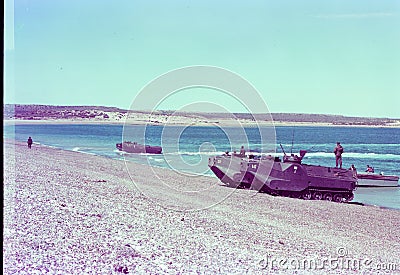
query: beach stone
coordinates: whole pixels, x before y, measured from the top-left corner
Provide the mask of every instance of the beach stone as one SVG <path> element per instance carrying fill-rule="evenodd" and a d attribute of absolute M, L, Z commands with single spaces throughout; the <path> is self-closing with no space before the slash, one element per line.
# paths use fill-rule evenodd
<path fill-rule="evenodd" d="M 198 188 L 214 184 L 218 187 L 209 193 L 200 193 L 195 196 L 177 196 L 155 178 L 148 177 L 150 167 L 101 157 L 59 150 L 42 146 L 35 146 L 35 154 L 26 157 L 26 144 L 13 141 L 4 141 L 5 154 L 3 187 L 4 191 L 3 274 L 113 274 L 267 274 L 271 273 L 286 274 L 288 270 L 264 264 L 268 261 L 286 258 L 299 260 L 332 257 L 337 257 L 338 248 L 344 248 L 349 259 L 368 259 L 375 263 L 397 263 L 400 252 L 399 230 L 400 226 L 400 211 L 350 204 L 336 204 L 324 201 L 306 201 L 260 194 L 249 196 L 246 190 L 233 190 L 219 186 L 218 179 L 210 177 L 197 177 L 190 182 Z M 120 169 L 126 165 L 135 172 L 135 183 L 161 200 L 174 201 L 180 209 L 190 209 L 194 205 L 213 201 L 215 197 L 228 197 L 218 205 L 204 210 L 183 212 L 166 209 L 152 197 L 144 196 Z M 185 177 L 161 168 L 159 172 L 172 183 L 184 182 Z M 347 274 L 349 270 L 292 270 L 295 274 L 324 273 Z M 368 270 L 354 270 L 361 273 Z"/>

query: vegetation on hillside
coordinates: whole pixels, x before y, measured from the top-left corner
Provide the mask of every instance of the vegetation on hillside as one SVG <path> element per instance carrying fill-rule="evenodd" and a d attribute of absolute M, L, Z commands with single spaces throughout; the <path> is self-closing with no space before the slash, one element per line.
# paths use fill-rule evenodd
<path fill-rule="evenodd" d="M 400 119 L 384 118 L 376 118 L 354 117 L 336 115 L 314 114 L 286 113 L 258 114 L 235 113 L 231 114 L 225 113 L 192 113 L 168 111 L 158 111 L 154 112 L 144 111 L 131 111 L 114 107 L 96 106 L 65 106 L 37 105 L 5 104 L 3 111 L 3 119 L 10 119 L 34 120 L 55 119 L 101 119 L 106 120 L 110 118 L 110 113 L 113 113 L 116 117 L 121 118 L 128 113 L 134 113 L 168 116 L 174 115 L 190 117 L 194 118 L 199 117 L 203 119 L 217 120 L 230 119 L 230 118 L 237 119 L 255 121 L 269 121 L 293 123 L 325 123 L 335 125 L 386 125 L 398 123 Z"/>

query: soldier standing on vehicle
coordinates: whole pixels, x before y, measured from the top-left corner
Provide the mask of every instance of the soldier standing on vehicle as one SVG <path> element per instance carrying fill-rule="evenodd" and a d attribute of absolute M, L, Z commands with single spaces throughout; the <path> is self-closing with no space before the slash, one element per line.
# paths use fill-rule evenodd
<path fill-rule="evenodd" d="M 336 157 L 336 167 L 337 169 L 339 165 L 339 168 L 342 168 L 342 154 L 344 150 L 340 143 L 341 142 L 337 142 L 337 145 L 334 150 L 334 153 Z"/>
<path fill-rule="evenodd" d="M 352 164 L 349 170 L 351 170 L 353 174 L 353 177 L 356 178 L 357 176 L 357 171 L 355 166 L 353 165 L 355 164 Z"/>

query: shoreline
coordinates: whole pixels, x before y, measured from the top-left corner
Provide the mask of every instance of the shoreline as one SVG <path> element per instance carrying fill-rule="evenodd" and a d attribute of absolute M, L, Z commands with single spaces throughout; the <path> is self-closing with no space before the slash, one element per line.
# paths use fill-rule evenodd
<path fill-rule="evenodd" d="M 287 269 L 265 264 L 270 259 L 320 259 L 344 257 L 348 259 L 368 259 L 374 264 L 392 263 L 399 270 L 400 241 L 398 231 L 400 224 L 400 212 L 396 210 L 350 204 L 340 204 L 324 201 L 308 201 L 260 194 L 253 191 L 224 188 L 216 178 L 184 176 L 168 170 L 92 155 L 35 145 L 29 151 L 25 143 L 6 139 L 3 143 L 4 151 L 4 226 L 3 245 L 4 273 L 30 274 L 38 271 L 53 273 L 120 273 L 125 270 L 132 274 L 139 273 L 165 274 L 196 273 L 241 273 L 264 274 L 268 272 L 287 272 Z M 313 272 L 323 274 L 331 272 L 347 274 L 349 269 L 332 268 L 328 265 L 321 269 L 296 269 L 297 272 Z M 368 267 L 362 265 L 358 271 L 368 271 Z"/>
<path fill-rule="evenodd" d="M 204 122 L 200 123 L 186 122 L 183 120 L 179 122 L 163 123 L 155 123 L 151 121 L 133 120 L 126 122 L 127 121 L 109 120 L 73 120 L 69 119 L 39 120 L 19 120 L 16 119 L 12 120 L 3 120 L 3 126 L 10 125 L 32 125 L 45 124 L 74 125 L 72 124 L 81 125 L 137 125 L 166 126 L 185 126 L 208 127 L 216 126 L 223 127 L 257 127 L 257 124 L 253 122 L 237 120 L 238 121 L 224 121 L 205 123 Z M 400 128 L 400 123 L 389 125 L 370 125 L 348 124 L 337 124 L 317 122 L 274 122 L 273 123 L 269 122 L 264 122 L 258 123 L 259 127 L 331 127 L 343 127 L 366 128 Z"/>

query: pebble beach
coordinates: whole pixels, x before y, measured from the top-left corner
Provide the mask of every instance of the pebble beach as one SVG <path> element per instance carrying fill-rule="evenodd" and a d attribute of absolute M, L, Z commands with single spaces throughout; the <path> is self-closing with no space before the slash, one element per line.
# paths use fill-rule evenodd
<path fill-rule="evenodd" d="M 400 211 L 353 204 L 341 204 L 324 201 L 310 201 L 272 196 L 249 190 L 227 188 L 215 177 L 184 175 L 175 171 L 87 154 L 51 148 L 34 144 L 30 150 L 26 144 L 12 140 L 4 140 L 3 207 L 3 274 L 271 274 L 299 274 L 319 273 L 344 274 L 364 272 L 377 273 L 400 273 Z"/>

